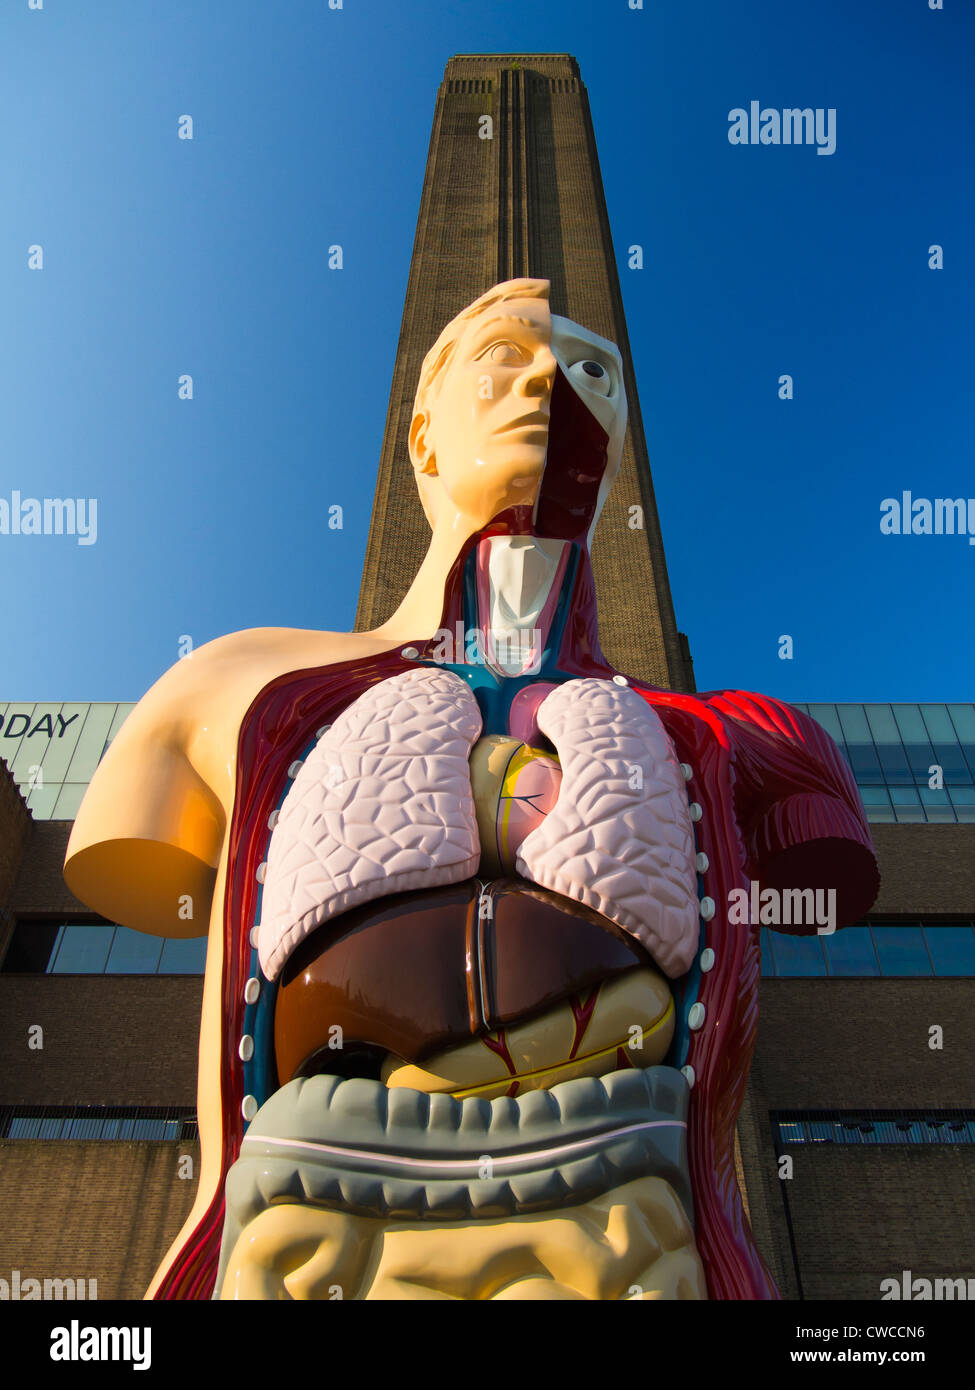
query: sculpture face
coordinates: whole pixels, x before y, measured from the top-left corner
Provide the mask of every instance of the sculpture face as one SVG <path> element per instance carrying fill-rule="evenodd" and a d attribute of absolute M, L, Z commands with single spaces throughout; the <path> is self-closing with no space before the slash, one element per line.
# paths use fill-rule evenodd
<path fill-rule="evenodd" d="M 608 437 L 607 457 L 600 488 L 600 508 L 618 470 L 626 424 L 626 403 L 619 352 L 614 345 L 569 320 L 551 314 L 546 299 L 510 299 L 490 305 L 464 328 L 421 423 L 414 422 L 414 459 L 420 473 L 438 476 L 450 525 L 462 518 L 471 525 L 482 527 L 506 508 L 535 504 L 548 462 L 554 386 L 559 371 Z"/>

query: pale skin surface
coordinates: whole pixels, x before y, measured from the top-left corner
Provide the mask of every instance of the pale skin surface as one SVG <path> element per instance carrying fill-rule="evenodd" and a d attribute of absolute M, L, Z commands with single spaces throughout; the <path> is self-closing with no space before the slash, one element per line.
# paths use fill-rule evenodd
<path fill-rule="evenodd" d="M 410 434 L 411 455 L 433 534 L 427 555 L 401 606 L 385 625 L 369 633 L 337 633 L 281 628 L 251 629 L 216 639 L 176 663 L 148 692 L 128 718 L 93 779 L 73 827 L 63 873 L 74 895 L 110 920 L 144 931 L 178 937 L 210 934 L 199 1057 L 202 1170 L 197 1201 L 173 1250 L 203 1215 L 220 1178 L 221 1111 L 219 1085 L 222 912 L 227 865 L 227 834 L 234 807 L 237 746 L 241 723 L 253 700 L 268 683 L 287 673 L 370 657 L 433 635 L 439 627 L 446 577 L 464 542 L 506 507 L 535 500 L 544 467 L 551 396 L 557 365 L 569 372 L 584 357 L 606 365 L 611 394 L 592 389 L 584 398 L 611 437 L 604 497 L 618 468 L 627 417 L 617 350 L 612 344 L 550 313 L 547 297 L 530 298 L 545 281 L 511 282 L 513 297 L 490 305 L 465 327 L 435 395 L 419 399 Z M 581 394 L 590 388 L 577 372 L 569 376 Z M 192 901 L 192 919 L 186 917 L 186 897 Z"/>

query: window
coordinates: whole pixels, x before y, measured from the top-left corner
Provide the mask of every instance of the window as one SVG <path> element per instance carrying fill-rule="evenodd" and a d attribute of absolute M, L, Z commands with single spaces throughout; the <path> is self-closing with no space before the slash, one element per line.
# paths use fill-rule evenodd
<path fill-rule="evenodd" d="M 924 929 L 924 936 L 936 975 L 944 977 L 975 975 L 975 931 L 971 926 L 940 926 Z"/>
<path fill-rule="evenodd" d="M 0 1138 L 38 1140 L 100 1140 L 111 1141 L 140 1140 L 186 1142 L 198 1139 L 198 1126 L 194 1110 L 175 1107 L 40 1106 L 0 1106 Z"/>
<path fill-rule="evenodd" d="M 762 975 L 783 978 L 828 975 L 832 977 L 975 977 L 975 924 L 943 925 L 933 923 L 910 923 L 906 924 L 866 924 L 839 930 L 829 936 L 791 937 L 762 928 Z"/>
<path fill-rule="evenodd" d="M 776 975 L 810 977 L 827 975 L 822 943 L 823 938 L 816 936 L 792 936 L 777 932 L 770 932 L 769 936 Z"/>
<path fill-rule="evenodd" d="M 115 928 L 114 937 L 105 967 L 106 973 L 119 974 L 148 974 L 157 972 L 164 939 L 119 926 Z"/>
<path fill-rule="evenodd" d="M 102 973 L 105 969 L 115 930 L 115 926 L 65 925 L 61 929 L 55 945 L 52 959 L 47 968 L 49 973 L 85 974 Z"/>
<path fill-rule="evenodd" d="M 876 926 L 872 930 L 882 974 L 886 976 L 926 976 L 934 974 L 921 928 L 910 926 Z"/>
<path fill-rule="evenodd" d="M 865 926 L 841 930 L 824 939 L 824 947 L 828 970 L 831 976 L 851 976 L 858 977 L 879 976 L 881 972 L 870 928 Z"/>
<path fill-rule="evenodd" d="M 863 800 L 869 822 L 974 822 L 975 814 L 975 704 L 798 704 L 794 707 L 812 716 L 834 739 L 851 766 Z M 944 786 L 929 787 L 933 767 L 940 767 Z"/>
<path fill-rule="evenodd" d="M 975 1110 L 921 1111 L 876 1110 L 838 1111 L 773 1111 L 770 1115 L 776 1147 L 804 1144 L 875 1145 L 905 1144 L 918 1145 L 975 1144 Z"/>
<path fill-rule="evenodd" d="M 108 923 L 56 923 L 22 920 L 16 926 L 1 969 L 5 973 L 100 974 L 204 974 L 207 937 L 178 940 L 151 935 Z"/>

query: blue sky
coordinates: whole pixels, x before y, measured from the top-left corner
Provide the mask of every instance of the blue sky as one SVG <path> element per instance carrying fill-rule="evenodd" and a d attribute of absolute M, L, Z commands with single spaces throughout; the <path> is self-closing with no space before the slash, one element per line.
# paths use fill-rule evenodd
<path fill-rule="evenodd" d="M 700 689 L 737 686 L 798 700 L 961 700 L 975 691 L 975 548 L 962 536 L 881 535 L 880 504 L 885 497 L 972 497 L 975 528 L 973 375 L 973 11 L 957 0 L 932 13 L 924 0 L 664 4 L 551 0 L 374 0 L 208 1 L 94 0 L 83 6 L 8 0 L 0 17 L 0 495 L 98 498 L 98 543 L 81 547 L 69 536 L 0 536 L 0 699 L 135 700 L 177 657 L 181 635 L 199 643 L 243 627 L 275 625 L 342 630 L 352 625 L 437 85 L 451 53 L 478 51 L 572 52 L 589 91 L 678 620 L 689 635 Z M 730 145 L 727 113 L 755 99 L 765 107 L 836 108 L 836 148 Z M 334 241 L 345 247 L 345 269 L 328 271 L 325 250 Z M 194 400 L 177 399 L 179 374 L 194 375 Z M 43 245 L 44 270 L 27 269 L 27 247 Z M 944 246 L 944 270 L 928 269 L 928 245 Z M 327 529 L 328 507 L 344 507 L 345 530 Z M 644 270 L 627 269 L 630 244 L 644 246 Z M 193 116 L 194 140 L 177 140 L 178 117 Z M 795 399 L 777 398 L 781 374 L 794 376 Z M 778 658 L 780 634 L 794 638 L 793 660 Z"/>

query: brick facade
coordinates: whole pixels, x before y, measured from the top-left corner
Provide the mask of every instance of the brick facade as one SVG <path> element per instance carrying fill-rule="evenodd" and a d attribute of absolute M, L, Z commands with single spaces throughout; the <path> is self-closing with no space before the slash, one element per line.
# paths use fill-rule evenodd
<path fill-rule="evenodd" d="M 140 1299 L 193 1204 L 199 1171 L 199 1142 L 174 1143 L 82 1141 L 37 1142 L 0 1139 L 0 1277 L 9 1281 L 13 1270 L 19 1270 L 22 1282 L 25 1278 L 97 1279 L 97 1299 Z M 179 1177 L 179 1160 L 184 1154 L 192 1158 L 192 1177 Z"/>

